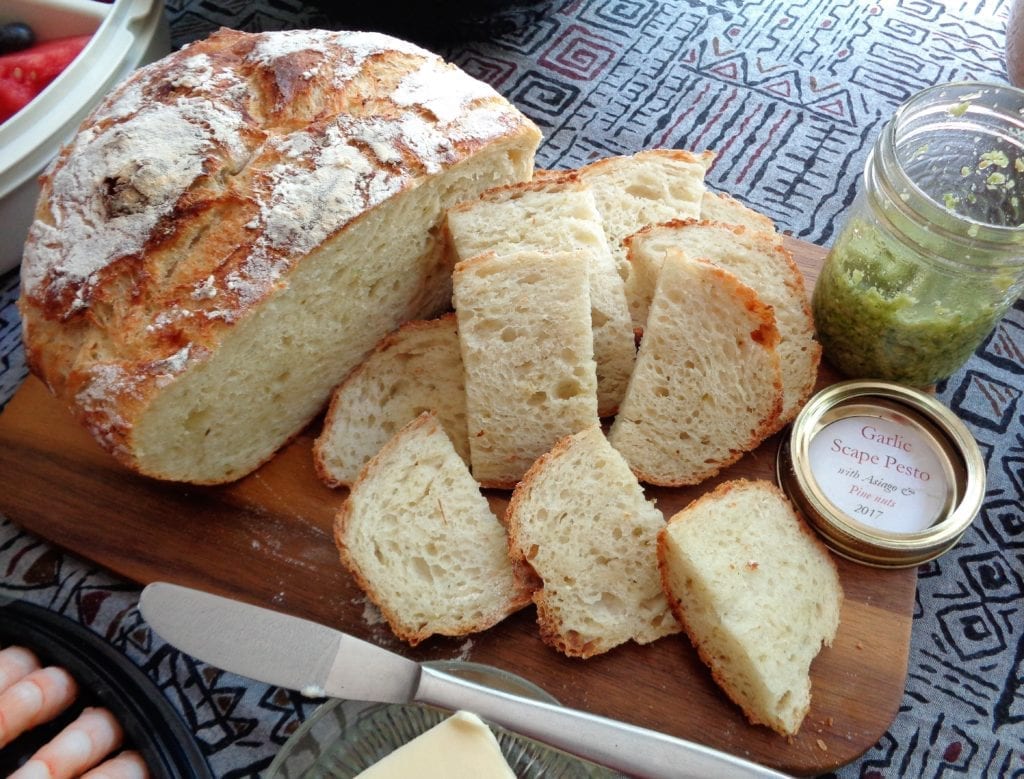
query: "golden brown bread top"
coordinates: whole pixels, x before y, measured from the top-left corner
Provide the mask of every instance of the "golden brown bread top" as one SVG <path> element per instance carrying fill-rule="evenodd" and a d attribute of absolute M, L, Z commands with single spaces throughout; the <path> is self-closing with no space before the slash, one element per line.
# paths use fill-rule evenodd
<path fill-rule="evenodd" d="M 293 263 L 386 199 L 415 185 L 417 180 L 453 165 L 495 139 L 523 132 L 530 122 L 489 87 L 417 46 L 375 33 L 298 31 L 252 34 L 223 30 L 135 73 L 94 111 L 43 177 L 43 190 L 23 257 L 21 309 L 30 364 L 58 394 L 78 394 L 83 405 L 110 392 L 139 395 L 139 384 L 170 378 L 214 348 L 221 334 L 286 280 Z"/>

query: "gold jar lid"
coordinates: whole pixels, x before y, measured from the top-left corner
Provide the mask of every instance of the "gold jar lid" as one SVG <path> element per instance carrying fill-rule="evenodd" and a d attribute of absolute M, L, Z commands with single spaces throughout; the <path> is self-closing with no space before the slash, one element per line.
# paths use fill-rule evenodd
<path fill-rule="evenodd" d="M 915 566 L 935 558 L 956 545 L 979 511 L 985 493 L 985 466 L 979 447 L 965 425 L 936 398 L 917 390 L 889 382 L 858 380 L 838 383 L 812 396 L 792 424 L 779 449 L 777 464 L 778 482 L 830 548 L 842 556 L 869 565 L 891 568 Z"/>

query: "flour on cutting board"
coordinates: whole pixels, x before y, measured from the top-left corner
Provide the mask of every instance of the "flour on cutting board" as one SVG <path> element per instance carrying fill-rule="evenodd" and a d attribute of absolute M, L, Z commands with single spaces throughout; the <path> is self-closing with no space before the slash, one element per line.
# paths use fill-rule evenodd
<path fill-rule="evenodd" d="M 469 659 L 474 643 L 473 639 L 466 639 L 460 647 L 458 655 L 454 659 L 464 661 Z"/>
<path fill-rule="evenodd" d="M 362 619 L 368 626 L 375 627 L 386 623 L 381 612 L 377 606 L 371 601 L 367 597 L 363 596 L 362 598 L 357 598 L 352 602 L 357 604 L 362 603 L 363 607 Z"/>

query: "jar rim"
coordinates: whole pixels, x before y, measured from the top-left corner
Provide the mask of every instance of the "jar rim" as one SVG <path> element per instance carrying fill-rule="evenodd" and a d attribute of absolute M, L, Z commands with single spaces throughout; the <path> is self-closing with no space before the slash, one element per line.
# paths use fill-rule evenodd
<path fill-rule="evenodd" d="M 899 133 L 920 108 L 937 102 L 937 97 L 950 96 L 944 102 L 951 104 L 965 103 L 970 96 L 987 92 L 1011 96 L 1024 108 L 1024 90 L 1010 85 L 973 81 L 960 81 L 930 86 L 916 93 L 903 102 L 883 128 L 879 137 L 879 154 L 869 154 L 864 171 L 865 179 L 870 181 L 873 175 L 882 176 L 892 194 L 889 198 L 904 217 L 929 225 L 928 229 L 946 239 L 961 243 L 969 241 L 972 247 L 995 252 L 1004 251 L 1007 246 L 1021 245 L 1022 252 L 1016 257 L 1001 257 L 999 266 L 1024 266 L 1024 221 L 1017 225 L 1002 225 L 980 220 L 954 210 L 925 190 L 906 171 L 895 153 Z M 1019 113 L 1012 116 L 1024 135 L 1024 114 Z M 901 197 L 896 194 L 907 189 L 913 192 L 914 198 Z M 1024 199 L 1024 188 L 1020 195 Z"/>

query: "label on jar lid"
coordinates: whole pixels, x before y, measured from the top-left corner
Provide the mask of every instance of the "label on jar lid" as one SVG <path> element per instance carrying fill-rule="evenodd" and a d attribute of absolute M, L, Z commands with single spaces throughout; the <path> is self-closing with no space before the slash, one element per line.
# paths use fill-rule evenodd
<path fill-rule="evenodd" d="M 913 426 L 894 418 L 867 416 L 850 416 L 833 421 L 818 431 L 809 444 L 809 467 L 824 496 L 850 518 L 875 528 L 896 533 L 911 533 L 928 528 L 943 517 L 947 509 L 951 485 L 935 447 Z"/>
<path fill-rule="evenodd" d="M 911 387 L 877 380 L 854 380 L 836 383 L 811 397 L 797 416 L 779 448 L 776 471 L 779 482 L 800 512 L 834 552 L 857 562 L 885 568 L 916 566 L 940 555 L 959 541 L 981 506 L 985 490 L 985 464 L 980 451 L 966 426 L 936 398 Z"/>

